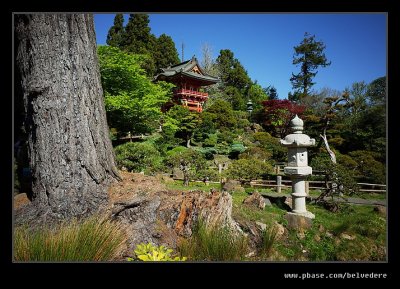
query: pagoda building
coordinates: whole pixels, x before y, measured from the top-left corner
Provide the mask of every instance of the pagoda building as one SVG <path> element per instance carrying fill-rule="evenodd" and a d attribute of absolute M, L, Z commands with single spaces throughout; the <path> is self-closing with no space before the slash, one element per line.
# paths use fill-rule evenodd
<path fill-rule="evenodd" d="M 201 87 L 211 85 L 219 82 L 219 79 L 205 73 L 198 63 L 197 59 L 193 56 L 192 59 L 166 68 L 161 68 L 161 72 L 154 77 L 154 81 L 164 81 L 172 83 L 176 86 L 173 91 L 173 97 L 171 101 L 163 106 L 163 111 L 167 110 L 175 104 L 179 104 L 187 108 L 191 111 L 202 112 L 203 106 L 208 98 L 208 93 L 200 91 Z"/>

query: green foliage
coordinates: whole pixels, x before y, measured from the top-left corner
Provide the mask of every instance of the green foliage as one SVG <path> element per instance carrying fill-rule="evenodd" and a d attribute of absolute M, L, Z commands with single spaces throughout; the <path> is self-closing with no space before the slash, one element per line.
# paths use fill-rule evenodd
<path fill-rule="evenodd" d="M 371 105 L 381 105 L 385 106 L 386 102 L 386 76 L 385 76 L 378 78 L 373 81 L 368 85 L 367 92 L 368 99 Z"/>
<path fill-rule="evenodd" d="M 255 158 L 249 159 L 241 159 L 233 161 L 225 172 L 228 178 L 234 179 L 238 180 L 242 182 L 250 181 L 256 179 L 261 178 L 262 175 L 269 173 L 273 171 L 272 165 Z"/>
<path fill-rule="evenodd" d="M 151 244 L 152 243 L 144 244 L 146 243 L 142 243 L 137 245 L 135 250 L 134 251 L 136 255 L 138 260 L 145 261 L 185 261 L 188 259 L 185 257 L 178 257 L 180 256 L 172 257 L 171 254 L 173 253 L 173 249 L 169 249 L 162 245 L 157 247 Z M 127 258 L 127 261 L 132 261 L 135 259 L 131 258 Z"/>
<path fill-rule="evenodd" d="M 225 50 L 221 50 L 219 55 L 217 58 L 216 62 L 221 75 L 220 76 L 225 85 L 234 87 L 240 90 L 245 89 L 246 91 L 251 84 L 251 80 L 248 75 L 247 72 L 241 64 L 238 59 L 234 58 L 234 55 L 232 51 L 228 49 L 223 49 Z"/>
<path fill-rule="evenodd" d="M 230 158 L 237 158 L 239 155 L 240 154 L 246 150 L 246 149 L 242 143 L 233 143 L 230 148 L 230 155 L 229 153 Z"/>
<path fill-rule="evenodd" d="M 264 161 L 270 160 L 271 156 L 272 156 L 271 152 L 263 148 L 259 147 L 250 147 L 241 153 L 239 156 L 240 159 L 256 159 L 266 162 Z"/>
<path fill-rule="evenodd" d="M 111 261 L 121 251 L 126 239 L 125 233 L 121 224 L 113 222 L 103 216 L 94 215 L 82 221 L 73 220 L 64 222 L 57 226 L 52 228 L 48 227 L 34 229 L 23 226 L 15 228 L 14 237 L 14 256 L 16 261 L 48 261 L 52 262 L 57 261 Z"/>
<path fill-rule="evenodd" d="M 155 62 L 153 56 L 153 50 L 156 45 L 156 37 L 150 32 L 149 21 L 149 16 L 146 14 L 130 14 L 128 22 L 126 26 L 121 48 L 126 51 L 132 54 L 137 54 L 148 55 L 150 56 L 145 63 L 142 63 L 142 67 L 145 69 L 148 76 L 153 76 L 156 71 L 156 67 Z"/>
<path fill-rule="evenodd" d="M 384 184 L 386 183 L 386 171 L 385 166 L 374 158 L 374 153 L 369 151 L 355 151 L 348 153 L 358 165 L 357 170 L 361 180 L 366 182 L 370 182 Z"/>
<path fill-rule="evenodd" d="M 161 34 L 157 40 L 156 45 L 155 52 L 153 53 L 155 62 L 156 68 L 166 68 L 166 67 L 180 63 L 180 61 L 177 50 L 175 46 L 175 44 L 171 37 L 163 33 L 164 34 Z"/>
<path fill-rule="evenodd" d="M 296 74 L 292 74 L 290 80 L 296 93 L 292 94 L 289 100 L 296 101 L 309 94 L 311 88 L 315 83 L 311 81 L 317 73 L 316 69 L 320 66 L 325 67 L 331 64 L 327 59 L 324 52 L 325 46 L 323 42 L 319 41 L 315 41 L 315 35 L 311 35 L 305 32 L 304 38 L 298 46 L 294 47 L 295 53 L 293 60 L 293 64 L 296 65 L 300 64 L 301 66 L 300 73 Z"/>
<path fill-rule="evenodd" d="M 219 177 L 217 169 L 200 169 L 196 174 L 196 178 L 199 180 L 205 180 L 206 177 L 208 177 L 208 180 L 211 181 L 219 181 Z"/>
<path fill-rule="evenodd" d="M 120 168 L 124 167 L 128 170 L 134 172 L 139 172 L 143 171 L 148 174 L 148 173 L 152 173 L 160 170 L 162 166 L 162 160 L 159 153 L 157 149 L 153 144 L 146 142 L 139 143 L 133 142 L 127 142 L 127 143 L 120 145 L 115 148 L 115 152 L 117 164 Z"/>
<path fill-rule="evenodd" d="M 179 63 L 178 53 L 171 37 L 165 34 L 161 34 L 159 38 L 152 34 L 149 25 L 150 20 L 148 14 L 130 14 L 129 20 L 127 26 L 123 27 L 123 14 L 117 14 L 114 20 L 114 24 L 110 29 L 107 36 L 107 44 L 111 46 L 117 47 L 126 52 L 144 56 L 143 60 L 140 64 L 142 68 L 146 71 L 146 75 L 152 77 L 160 67 L 162 68 Z"/>
<path fill-rule="evenodd" d="M 163 131 L 165 135 L 173 136 L 183 140 L 188 147 L 190 146 L 190 142 L 197 127 L 200 125 L 201 121 L 199 114 L 190 112 L 188 108 L 177 105 L 169 110 L 164 116 Z"/>
<path fill-rule="evenodd" d="M 207 226 L 203 220 L 198 220 L 193 229 L 192 236 L 187 240 L 182 240 L 178 246 L 178 248 L 181 254 L 187 256 L 191 260 L 206 261 L 232 261 L 243 260 L 248 250 L 247 241 L 246 237 L 235 233 L 227 227 L 221 227 L 217 226 L 211 227 Z"/>
<path fill-rule="evenodd" d="M 217 145 L 218 139 L 218 135 L 215 133 L 211 134 L 207 134 L 207 138 L 203 141 L 203 146 L 206 147 L 212 147 L 216 145 Z"/>
<path fill-rule="evenodd" d="M 262 105 L 262 101 L 269 99 L 268 95 L 266 93 L 263 89 L 259 84 L 254 83 L 254 84 L 251 85 L 247 93 L 248 98 L 252 101 L 254 111 L 261 110 L 263 106 Z"/>
<path fill-rule="evenodd" d="M 116 47 L 120 47 L 122 44 L 123 39 L 125 31 L 124 30 L 123 22 L 124 22 L 123 14 L 116 14 L 115 18 L 114 19 L 114 24 L 108 31 L 106 43 L 110 46 Z"/>
<path fill-rule="evenodd" d="M 168 155 L 166 159 L 166 164 L 170 167 L 177 167 L 181 169 L 183 173 L 184 177 L 184 185 L 189 185 L 189 180 L 195 176 L 201 170 L 205 169 L 206 161 L 202 155 L 202 154 L 194 150 L 190 149 L 184 149 L 186 150 L 179 149 L 175 149 L 174 152 L 167 153 Z"/>
<path fill-rule="evenodd" d="M 246 109 L 246 99 L 242 92 L 241 92 L 239 88 L 232 86 L 226 86 L 223 92 L 224 92 L 224 98 L 231 104 L 233 109 L 236 110 L 241 110 L 245 111 Z"/>
<path fill-rule="evenodd" d="M 268 132 L 256 132 L 258 133 L 254 133 L 253 137 L 256 143 L 259 143 L 260 146 L 268 151 L 272 153 L 272 158 L 277 161 L 286 161 L 287 159 L 287 150 L 279 143 L 279 139 L 271 136 Z"/>
<path fill-rule="evenodd" d="M 261 255 L 267 257 L 272 253 L 273 246 L 278 237 L 277 232 L 278 234 L 278 229 L 274 224 L 270 224 L 266 229 L 262 231 L 261 238 L 261 245 L 260 247 Z"/>
<path fill-rule="evenodd" d="M 216 101 L 202 113 L 202 118 L 207 124 L 211 126 L 208 122 L 212 122 L 214 127 L 218 129 L 226 128 L 231 129 L 236 126 L 237 122 L 235 117 L 235 113 L 233 110 L 231 104 L 226 101 L 220 99 Z"/>
<path fill-rule="evenodd" d="M 133 133 L 145 133 L 152 132 L 158 128 L 162 113 L 160 109 L 161 105 L 169 99 L 171 92 L 172 85 L 164 83 L 160 83 L 154 84 L 148 79 L 139 65 L 139 61 L 140 57 L 127 54 L 115 47 L 103 46 L 99 46 L 98 49 L 101 78 L 103 87 L 105 94 L 105 104 L 109 126 L 117 129 L 120 135 L 125 135 L 129 130 Z"/>
<path fill-rule="evenodd" d="M 323 191 L 319 197 L 317 201 L 322 199 L 323 197 L 328 196 L 341 195 L 339 194 L 350 195 L 355 194 L 358 190 L 358 186 L 355 177 L 354 171 L 347 168 L 339 163 L 334 164 L 332 162 L 327 154 L 321 154 L 312 159 L 311 166 L 316 170 L 320 170 L 325 172 L 325 182 L 331 182 L 331 185 L 329 185 L 329 189 Z M 336 186 L 332 186 L 332 184 L 336 184 Z"/>

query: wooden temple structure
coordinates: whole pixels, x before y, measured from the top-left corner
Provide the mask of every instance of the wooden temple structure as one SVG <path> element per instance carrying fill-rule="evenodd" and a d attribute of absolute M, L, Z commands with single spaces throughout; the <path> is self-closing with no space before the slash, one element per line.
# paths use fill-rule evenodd
<path fill-rule="evenodd" d="M 154 81 L 164 81 L 172 83 L 176 85 L 173 91 L 173 99 L 164 105 L 163 110 L 166 111 L 175 104 L 179 104 L 186 107 L 191 111 L 202 112 L 204 103 L 208 100 L 208 93 L 200 91 L 202 87 L 214 84 L 220 81 L 219 79 L 210 75 L 206 74 L 200 66 L 196 58 L 193 56 L 190 60 L 165 68 L 160 68 L 161 72 L 154 77 Z"/>

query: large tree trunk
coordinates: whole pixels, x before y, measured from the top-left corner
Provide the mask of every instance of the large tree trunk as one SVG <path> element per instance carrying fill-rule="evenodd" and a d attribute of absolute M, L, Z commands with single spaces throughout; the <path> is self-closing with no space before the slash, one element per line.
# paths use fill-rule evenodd
<path fill-rule="evenodd" d="M 105 111 L 97 55 L 93 16 L 85 14 L 31 14 L 29 15 L 15 15 L 16 68 L 22 82 L 14 84 L 22 87 L 25 115 L 24 124 L 28 134 L 29 157 L 32 175 L 33 207 L 41 214 L 51 215 L 63 218 L 88 214 L 100 208 L 107 200 L 107 187 L 113 179 L 119 179 L 114 160 Z"/>

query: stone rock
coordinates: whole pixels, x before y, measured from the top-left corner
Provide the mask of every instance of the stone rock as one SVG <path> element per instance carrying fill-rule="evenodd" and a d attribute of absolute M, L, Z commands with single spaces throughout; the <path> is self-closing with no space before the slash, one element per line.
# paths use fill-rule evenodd
<path fill-rule="evenodd" d="M 262 210 L 265 208 L 265 200 L 263 196 L 259 193 L 258 192 L 254 192 L 253 194 L 244 199 L 243 204 L 247 204 L 248 205 L 253 206 Z"/>
<path fill-rule="evenodd" d="M 252 123 L 250 128 L 256 133 L 257 132 L 262 132 L 263 130 L 262 126 L 256 123 Z"/>
<path fill-rule="evenodd" d="M 321 238 L 319 234 L 315 234 L 317 235 L 314 235 L 314 239 L 316 242 L 320 242 Z"/>
<path fill-rule="evenodd" d="M 159 180 L 164 183 L 173 183 L 174 181 L 174 179 L 166 175 L 161 174 L 157 174 L 155 177 Z"/>
<path fill-rule="evenodd" d="M 255 256 L 256 251 L 255 253 L 255 251 L 251 251 L 251 252 L 244 256 L 248 258 L 251 257 Z"/>
<path fill-rule="evenodd" d="M 245 188 L 244 188 L 241 186 L 238 186 L 234 187 L 234 188 L 232 192 L 244 193 L 245 192 Z"/>
<path fill-rule="evenodd" d="M 347 233 L 343 233 L 339 236 L 343 239 L 349 240 L 353 240 L 357 237 L 351 235 L 345 234 Z"/>
<path fill-rule="evenodd" d="M 305 236 L 304 232 L 300 231 L 302 232 L 299 232 L 296 234 L 299 239 L 301 240 L 305 238 Z"/>
<path fill-rule="evenodd" d="M 333 234 L 328 231 L 326 231 L 325 235 L 330 238 L 333 238 Z"/>
<path fill-rule="evenodd" d="M 259 227 L 261 231 L 264 231 L 267 227 L 268 226 L 264 223 L 256 221 L 257 222 L 255 222 L 258 227 Z"/>
<path fill-rule="evenodd" d="M 239 188 L 237 187 L 241 187 L 241 185 L 239 181 L 233 180 L 227 180 L 223 185 L 222 191 L 233 192 L 235 191 Z"/>
<path fill-rule="evenodd" d="M 173 173 L 172 171 L 173 177 L 173 179 L 183 179 L 184 177 L 182 170 L 181 170 L 178 168 L 173 168 Z"/>
<path fill-rule="evenodd" d="M 311 228 L 312 224 L 312 219 L 302 216 L 291 213 L 287 213 L 284 217 L 288 222 L 288 227 L 289 229 L 293 229 L 301 231 Z"/>
<path fill-rule="evenodd" d="M 280 224 L 279 224 L 276 220 L 274 224 L 277 230 L 277 238 L 279 239 L 284 235 L 285 231 L 285 230 L 284 226 Z"/>
<path fill-rule="evenodd" d="M 380 215 L 386 217 L 387 213 L 386 207 L 385 206 L 381 206 L 379 205 L 374 207 L 374 211 L 378 213 Z"/>
<path fill-rule="evenodd" d="M 265 206 L 268 207 L 272 206 L 271 201 L 270 202 L 269 198 L 264 198 Z"/>
<path fill-rule="evenodd" d="M 284 204 L 285 204 L 291 208 L 289 209 L 293 209 L 292 206 L 292 197 L 285 197 Z"/>
<path fill-rule="evenodd" d="M 321 232 L 321 233 L 325 231 L 325 229 L 323 225 L 321 223 L 318 228 L 318 231 Z"/>

